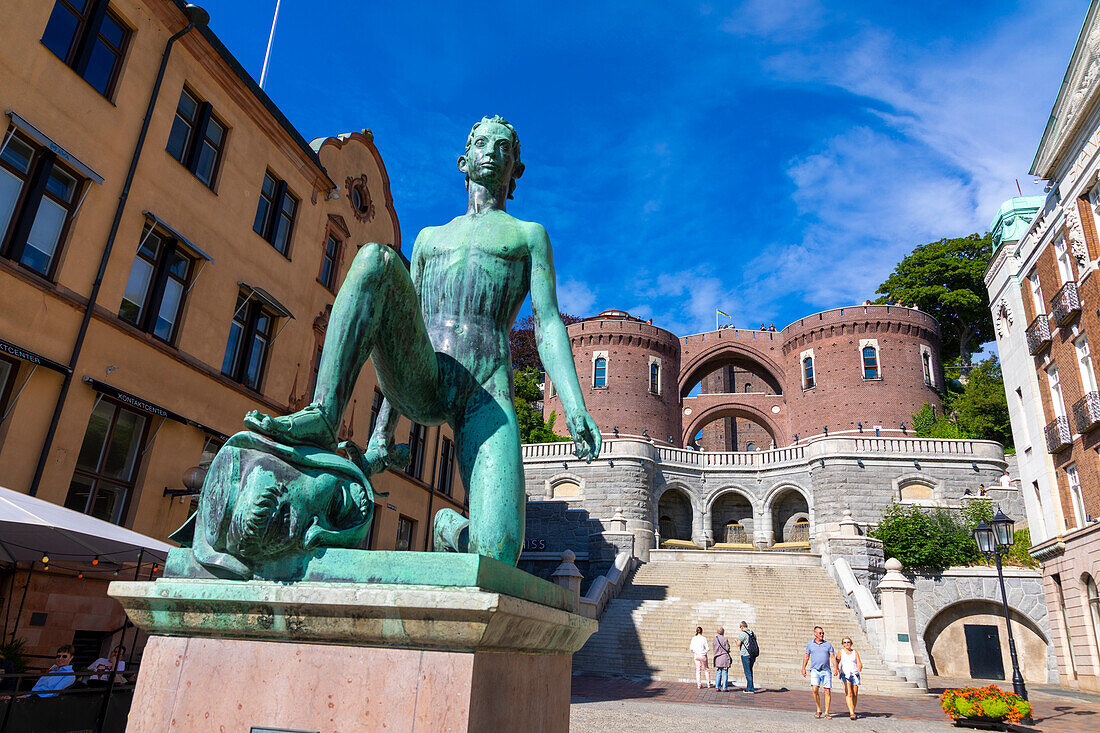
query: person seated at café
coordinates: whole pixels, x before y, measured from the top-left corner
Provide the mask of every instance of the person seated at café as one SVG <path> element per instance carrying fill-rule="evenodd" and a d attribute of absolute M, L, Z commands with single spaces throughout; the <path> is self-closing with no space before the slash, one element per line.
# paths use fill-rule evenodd
<path fill-rule="evenodd" d="M 108 658 L 99 658 L 88 667 L 95 673 L 86 679 L 87 685 L 91 687 L 103 687 L 108 686 L 111 670 L 115 669 L 117 673 L 121 673 L 125 668 L 125 663 L 121 658 L 127 650 L 124 646 L 120 645 L 111 650 Z M 125 684 L 125 678 L 120 674 L 115 674 L 115 684 Z"/>
<path fill-rule="evenodd" d="M 72 665 L 75 652 L 74 647 L 70 645 L 63 645 L 57 649 L 55 664 L 50 667 L 47 674 L 40 678 L 32 688 L 32 692 L 37 692 L 39 697 L 57 697 L 60 691 L 73 685 L 76 679 Z"/>

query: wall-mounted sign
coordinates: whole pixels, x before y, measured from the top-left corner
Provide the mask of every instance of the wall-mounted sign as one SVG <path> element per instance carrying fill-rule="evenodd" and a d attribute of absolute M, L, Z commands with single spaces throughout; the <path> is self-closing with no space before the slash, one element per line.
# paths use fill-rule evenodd
<path fill-rule="evenodd" d="M 28 362 L 37 366 L 42 366 L 65 375 L 72 371 L 66 366 L 29 350 L 25 349 L 5 340 L 0 339 L 0 353 Z"/>
<path fill-rule="evenodd" d="M 311 731 L 294 729 L 271 728 L 252 726 L 250 733 L 319 733 L 319 731 Z"/>
<path fill-rule="evenodd" d="M 899 642 L 908 643 L 910 639 L 909 638 L 909 634 L 905 633 L 898 633 L 897 636 Z"/>

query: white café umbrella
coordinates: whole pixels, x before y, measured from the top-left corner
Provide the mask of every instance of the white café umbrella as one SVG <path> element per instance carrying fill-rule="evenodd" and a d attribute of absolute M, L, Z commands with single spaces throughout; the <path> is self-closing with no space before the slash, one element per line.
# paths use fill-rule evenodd
<path fill-rule="evenodd" d="M 136 562 L 140 554 L 145 561 L 164 563 L 171 545 L 119 526 L 16 491 L 0 487 L 0 562 L 22 563 L 39 561 L 44 554 L 60 562 L 84 562 L 97 557 L 102 561 L 121 562 Z"/>

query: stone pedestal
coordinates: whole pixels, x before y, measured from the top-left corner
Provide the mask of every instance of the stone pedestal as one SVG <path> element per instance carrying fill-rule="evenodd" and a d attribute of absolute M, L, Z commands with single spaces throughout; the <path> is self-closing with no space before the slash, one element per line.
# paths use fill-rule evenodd
<path fill-rule="evenodd" d="M 417 731 L 568 731 L 571 657 L 596 629 L 596 622 L 569 612 L 573 602 L 567 590 L 497 562 L 471 555 L 423 555 L 419 553 L 368 553 L 389 562 L 380 582 L 238 581 L 209 578 L 164 578 L 154 582 L 115 582 L 109 590 L 137 625 L 152 634 L 144 653 L 128 727 L 129 732 L 277 729 L 315 733 L 358 730 Z M 325 562 L 340 567 L 372 565 L 360 550 L 329 550 Z M 435 566 L 435 583 L 426 583 L 415 563 L 422 558 Z"/>
<path fill-rule="evenodd" d="M 915 587 L 901 572 L 902 564 L 894 557 L 885 562 L 886 573 L 879 586 L 885 640 L 884 659 L 894 670 L 922 688 L 927 688 L 927 673 L 919 650 L 913 598 Z"/>

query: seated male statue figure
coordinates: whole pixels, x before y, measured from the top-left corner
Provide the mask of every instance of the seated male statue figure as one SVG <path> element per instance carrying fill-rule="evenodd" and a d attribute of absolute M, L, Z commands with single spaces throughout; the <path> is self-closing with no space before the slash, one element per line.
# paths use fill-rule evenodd
<path fill-rule="evenodd" d="M 414 245 L 409 273 L 393 249 L 374 243 L 362 245 L 336 298 L 329 321 L 312 404 L 294 414 L 275 418 L 251 411 L 245 426 L 285 444 L 307 444 L 334 451 L 338 443 L 337 431 L 361 368 L 372 357 L 385 400 L 364 456 L 372 472 L 381 471 L 408 455 L 404 446 L 394 446 L 393 434 L 399 414 L 425 425 L 448 423 L 454 428 L 459 469 L 469 500 L 469 522 L 449 508 L 435 515 L 436 550 L 480 553 L 515 566 L 522 549 L 525 517 L 525 494 L 519 430 L 514 408 L 509 332 L 529 291 L 539 354 L 561 400 L 577 456 L 590 461 L 599 455 L 601 434 L 584 405 L 567 336 L 558 308 L 551 245 L 544 226 L 515 219 L 504 210 L 523 169 L 517 132 L 506 120 L 484 118 L 472 128 L 458 166 L 467 178 L 468 211 L 446 224 L 421 230 Z"/>

